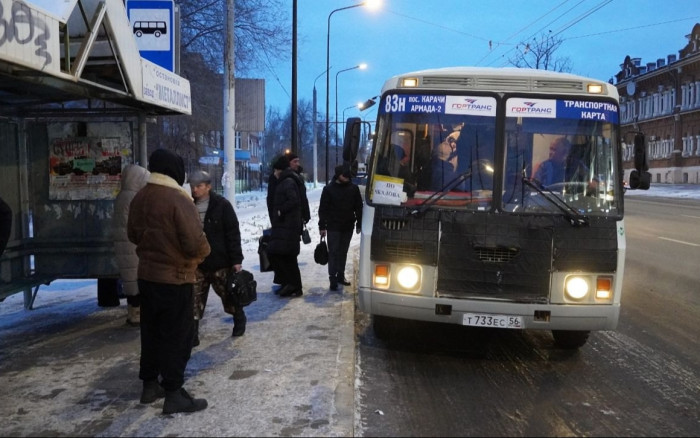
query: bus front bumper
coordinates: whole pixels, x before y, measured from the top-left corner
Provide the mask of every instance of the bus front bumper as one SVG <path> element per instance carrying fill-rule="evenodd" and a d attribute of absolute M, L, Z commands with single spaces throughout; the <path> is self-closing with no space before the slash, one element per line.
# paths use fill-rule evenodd
<path fill-rule="evenodd" d="M 358 291 L 359 305 L 360 310 L 366 313 L 405 319 L 465 325 L 465 314 L 472 314 L 488 316 L 506 316 L 519 317 L 523 329 L 562 330 L 593 331 L 598 330 L 613 330 L 617 327 L 620 308 L 619 304 L 593 305 L 553 304 L 532 304 L 497 301 L 459 299 L 448 299 L 387 292 L 360 287 Z"/>

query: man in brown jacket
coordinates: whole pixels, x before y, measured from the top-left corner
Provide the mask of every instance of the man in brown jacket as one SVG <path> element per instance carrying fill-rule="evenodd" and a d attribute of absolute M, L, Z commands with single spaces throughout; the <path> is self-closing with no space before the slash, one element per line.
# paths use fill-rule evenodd
<path fill-rule="evenodd" d="M 207 406 L 206 399 L 194 399 L 183 389 L 185 368 L 190 357 L 194 329 L 193 320 L 193 287 L 197 267 L 211 251 L 197 211 L 190 194 L 181 187 L 185 179 L 184 163 L 181 157 L 164 149 L 158 149 L 150 156 L 149 167 L 151 175 L 146 186 L 138 192 L 131 203 L 127 226 L 128 239 L 137 245 L 136 252 L 139 258 L 138 273 L 138 283 L 141 300 L 141 353 L 139 377 L 143 382 L 143 390 L 140 402 L 146 404 L 151 403 L 164 396 L 163 414 L 204 410 Z"/>

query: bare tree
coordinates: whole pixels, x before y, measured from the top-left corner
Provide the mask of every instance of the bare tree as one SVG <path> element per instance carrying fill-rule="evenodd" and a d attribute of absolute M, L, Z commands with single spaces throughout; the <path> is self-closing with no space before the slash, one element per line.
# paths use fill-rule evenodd
<path fill-rule="evenodd" d="M 196 161 L 203 153 L 203 146 L 218 146 L 221 140 L 217 133 L 221 133 L 223 116 L 222 80 L 227 0 L 180 0 L 181 32 L 181 49 L 180 74 L 190 81 L 192 101 L 192 116 L 162 116 L 157 119 L 157 129 L 149 129 L 149 148 L 165 147 L 179 151 L 187 162 L 188 168 L 198 166 Z M 291 25 L 280 0 L 235 0 L 235 64 L 237 75 L 244 76 L 248 73 L 265 68 L 269 65 L 268 59 L 283 59 L 289 56 L 291 44 Z"/>
<path fill-rule="evenodd" d="M 200 54 L 184 52 L 181 59 L 181 76 L 190 81 L 191 93 L 192 115 L 161 116 L 157 118 L 157 129 L 148 129 L 148 143 L 152 148 L 163 147 L 176 151 L 185 159 L 188 172 L 197 165 L 196 161 L 202 154 L 202 146 L 216 146 L 219 140 L 217 133 L 221 131 L 223 104 L 223 96 L 221 91 L 222 75 L 211 70 Z"/>
<path fill-rule="evenodd" d="M 291 25 L 289 15 L 284 12 L 287 8 L 281 0 L 235 0 L 235 9 L 235 61 L 236 73 L 241 75 L 261 69 L 265 69 L 271 64 L 270 60 L 288 59 L 291 49 Z M 207 64 L 215 71 L 223 72 L 224 34 L 226 27 L 226 0 L 180 0 L 181 32 L 181 44 L 182 50 L 201 54 Z"/>
<path fill-rule="evenodd" d="M 534 38 L 529 42 L 522 42 L 516 46 L 515 54 L 509 59 L 510 64 L 516 67 L 556 71 L 561 72 L 569 72 L 572 70 L 570 57 L 559 57 L 555 56 L 555 52 L 560 48 L 563 42 L 562 39 L 551 35 L 551 30 L 547 33 L 543 33 L 539 38 Z"/>
<path fill-rule="evenodd" d="M 291 148 L 291 107 L 283 114 L 276 108 L 268 108 L 266 115 L 266 124 L 263 145 L 266 155 L 272 161 L 286 150 Z M 307 177 L 313 176 L 313 126 L 312 122 L 313 114 L 311 101 L 304 99 L 300 99 L 297 112 L 298 126 L 298 143 L 300 147 L 299 154 L 302 159 Z M 325 149 L 319 146 L 317 163 L 319 167 L 318 174 L 325 174 Z M 317 144 L 321 145 L 325 143 L 325 133 L 323 129 L 318 129 L 319 139 Z M 331 126 L 331 136 L 335 135 L 335 127 Z M 272 162 L 266 164 L 271 168 Z"/>

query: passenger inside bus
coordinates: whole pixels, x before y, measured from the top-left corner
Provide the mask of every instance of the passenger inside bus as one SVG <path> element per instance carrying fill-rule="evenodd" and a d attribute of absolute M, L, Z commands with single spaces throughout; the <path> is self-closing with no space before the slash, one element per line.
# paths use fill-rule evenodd
<path fill-rule="evenodd" d="M 581 159 L 572 152 L 572 143 L 565 137 L 559 137 L 554 139 L 550 145 L 549 152 L 549 158 L 538 165 L 534 173 L 533 181 L 544 189 L 560 183 L 582 181 L 587 180 L 588 169 Z"/>
<path fill-rule="evenodd" d="M 405 131 L 397 131 L 392 134 L 392 147 L 394 154 L 393 167 L 390 169 L 393 176 L 406 180 L 410 179 L 411 173 L 410 165 L 411 163 L 411 149 L 412 144 L 411 135 Z"/>
<path fill-rule="evenodd" d="M 439 191 L 448 183 L 456 177 L 457 166 L 458 162 L 457 149 L 457 141 L 460 135 L 459 130 L 448 135 L 443 142 L 439 143 L 436 147 L 432 159 L 432 180 L 431 189 L 435 191 Z"/>
<path fill-rule="evenodd" d="M 553 184 L 564 182 L 566 178 L 566 164 L 567 158 L 571 149 L 571 143 L 564 137 L 558 137 L 550 143 L 549 151 L 549 155 L 548 159 L 540 163 L 534 173 L 533 179 L 542 187 L 547 187 Z"/>

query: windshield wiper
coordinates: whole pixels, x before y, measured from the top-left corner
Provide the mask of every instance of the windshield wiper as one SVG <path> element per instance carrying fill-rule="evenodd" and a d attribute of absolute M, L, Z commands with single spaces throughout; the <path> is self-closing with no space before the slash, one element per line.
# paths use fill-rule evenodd
<path fill-rule="evenodd" d="M 470 168 L 451 180 L 438 191 L 432 194 L 417 208 L 411 211 L 410 214 L 415 216 L 422 214 L 430 207 L 442 198 L 454 188 L 463 182 L 471 176 L 472 172 Z"/>
<path fill-rule="evenodd" d="M 546 200 L 554 205 L 563 212 L 565 216 L 572 226 L 578 227 L 579 226 L 589 226 L 589 220 L 587 216 L 583 215 L 554 193 L 549 190 L 545 191 L 541 189 L 535 184 L 525 177 L 522 177 L 522 183 L 532 188 L 544 197 Z"/>

